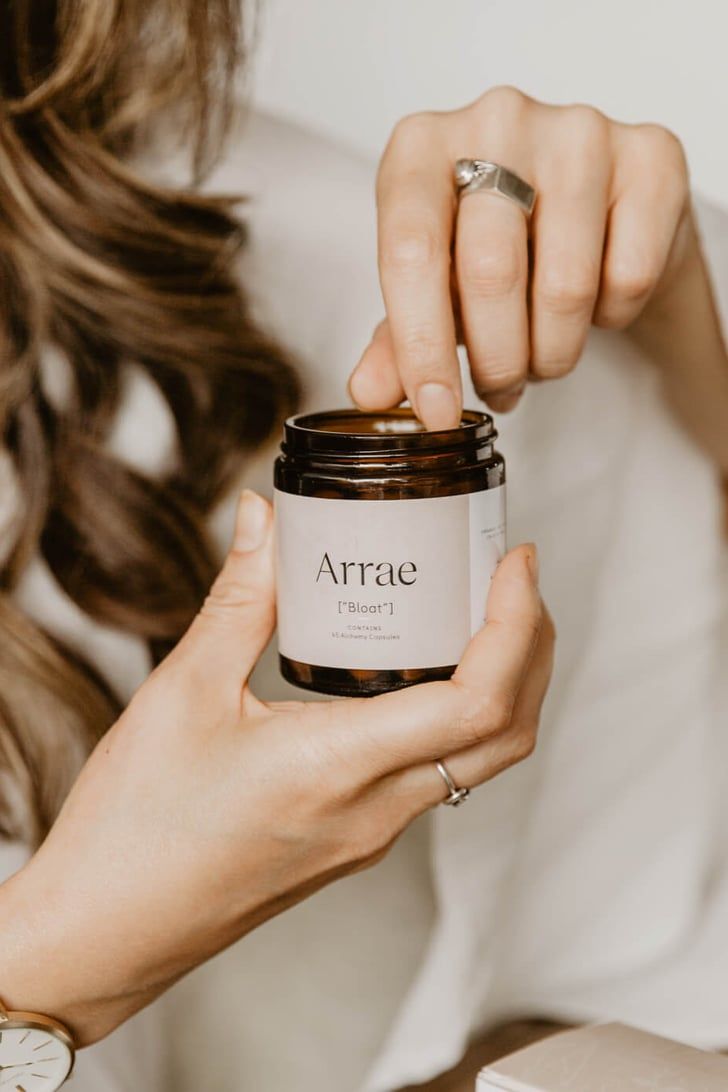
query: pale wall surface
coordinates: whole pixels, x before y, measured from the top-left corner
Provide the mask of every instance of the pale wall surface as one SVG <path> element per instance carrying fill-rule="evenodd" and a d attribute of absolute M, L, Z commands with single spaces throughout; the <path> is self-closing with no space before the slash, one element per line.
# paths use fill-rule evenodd
<path fill-rule="evenodd" d="M 511 83 L 540 98 L 555 101 L 589 101 L 619 119 L 660 121 L 676 131 L 687 146 L 696 187 L 728 207 L 728 0 L 614 0 L 600 4 L 585 0 L 386 0 L 263 0 L 262 38 L 257 65 L 257 99 L 262 105 L 306 122 L 374 155 L 379 153 L 396 118 L 418 109 L 455 107 L 471 100 L 492 84 Z"/>

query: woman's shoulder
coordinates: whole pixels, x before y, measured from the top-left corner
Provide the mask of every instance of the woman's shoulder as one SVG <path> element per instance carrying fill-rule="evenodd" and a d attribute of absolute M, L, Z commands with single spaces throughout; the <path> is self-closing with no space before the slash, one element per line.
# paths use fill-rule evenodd
<path fill-rule="evenodd" d="M 301 356 L 306 367 L 331 378 L 333 370 L 342 384 L 383 312 L 377 272 L 375 183 L 376 163 L 302 126 L 265 113 L 249 110 L 237 121 L 225 153 L 206 185 L 212 191 L 244 195 L 241 213 L 249 232 L 240 272 L 258 317 Z"/>
<path fill-rule="evenodd" d="M 235 127 L 223 158 L 211 179 L 214 189 L 245 194 L 245 203 L 241 210 L 250 227 L 252 245 L 260 244 L 273 259 L 281 248 L 290 260 L 311 260 L 321 274 L 346 264 L 353 266 L 370 259 L 374 264 L 369 272 L 376 273 L 375 163 L 311 130 L 268 114 L 250 111 L 241 117 Z"/>
<path fill-rule="evenodd" d="M 239 113 L 222 157 L 210 178 L 213 188 L 245 193 L 252 212 L 274 208 L 291 224 L 312 234 L 323 233 L 327 239 L 340 244 L 345 241 L 335 227 L 353 210 L 360 215 L 363 205 L 368 209 L 370 223 L 375 223 L 374 186 L 376 165 L 373 160 L 308 127 L 262 111 L 247 109 Z M 314 223 L 301 214 L 320 213 Z"/>
<path fill-rule="evenodd" d="M 243 159 L 254 149 L 260 166 L 272 164 L 282 168 L 292 160 L 302 177 L 314 177 L 318 181 L 322 169 L 332 171 L 332 177 L 346 178 L 350 183 L 359 180 L 368 186 L 374 177 L 376 164 L 372 158 L 310 126 L 263 110 L 240 105 L 234 122 L 226 152 L 222 158 L 222 165 L 233 163 L 239 154 Z"/>

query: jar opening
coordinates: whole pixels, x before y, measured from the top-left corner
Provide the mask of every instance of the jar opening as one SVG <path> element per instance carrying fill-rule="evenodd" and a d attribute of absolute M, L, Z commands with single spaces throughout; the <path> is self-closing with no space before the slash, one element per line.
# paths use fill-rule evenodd
<path fill-rule="evenodd" d="M 437 431 L 427 431 L 411 410 L 405 407 L 377 413 L 346 409 L 294 416 L 286 422 L 284 449 L 292 454 L 304 453 L 326 455 L 353 456 L 365 454 L 434 454 L 493 443 L 497 435 L 492 418 L 483 412 L 471 410 L 463 411 L 460 427 Z"/>

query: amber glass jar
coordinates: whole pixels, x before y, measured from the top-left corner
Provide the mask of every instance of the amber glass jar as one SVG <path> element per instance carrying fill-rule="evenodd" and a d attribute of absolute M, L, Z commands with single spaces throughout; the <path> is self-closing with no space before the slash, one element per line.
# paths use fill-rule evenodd
<path fill-rule="evenodd" d="M 346 409 L 289 418 L 275 472 L 279 655 L 282 675 L 297 686 L 332 695 L 367 696 L 425 681 L 450 677 L 470 636 L 482 624 L 490 577 L 505 548 L 505 463 L 493 446 L 497 435 L 489 415 L 465 410 L 459 428 L 428 433 L 408 409 L 373 414 Z"/>

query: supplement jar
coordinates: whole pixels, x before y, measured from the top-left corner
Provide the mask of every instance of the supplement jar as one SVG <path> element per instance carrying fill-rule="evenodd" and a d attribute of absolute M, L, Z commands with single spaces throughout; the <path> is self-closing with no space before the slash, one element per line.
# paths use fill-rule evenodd
<path fill-rule="evenodd" d="M 425 681 L 450 677 L 471 635 L 482 625 L 490 579 L 505 549 L 505 463 L 493 446 L 497 435 L 490 415 L 465 410 L 459 428 L 427 432 L 409 409 L 379 413 L 342 410 L 297 416 L 287 420 L 281 454 L 275 463 L 275 490 L 279 652 L 282 675 L 297 686 L 332 695 L 367 696 Z"/>

